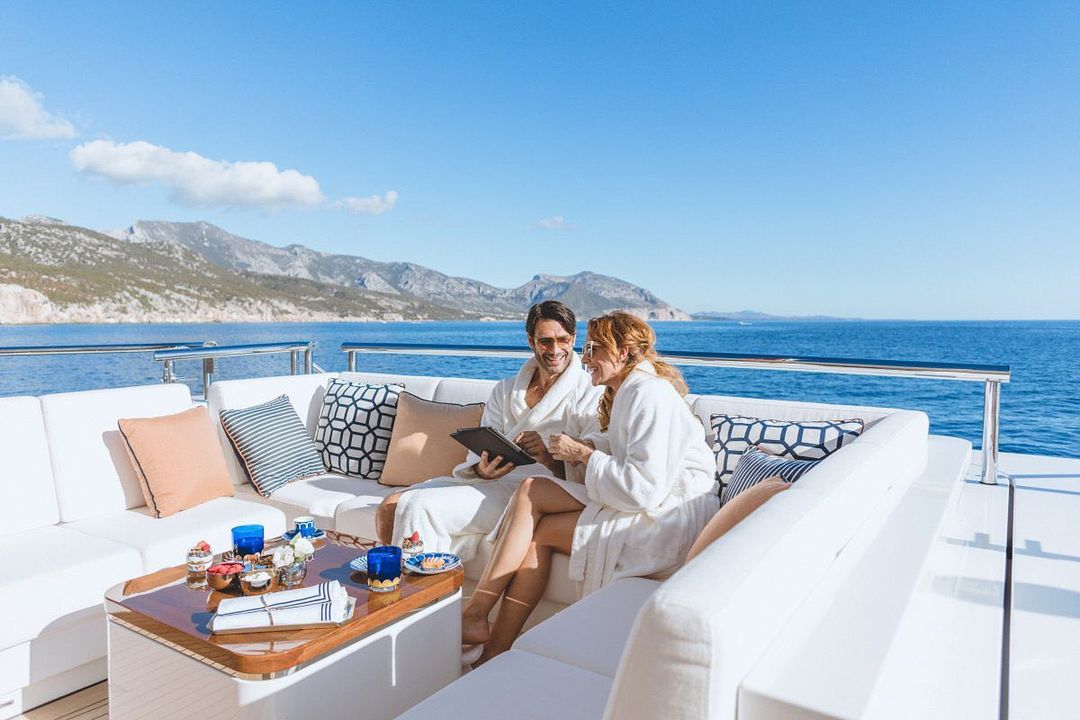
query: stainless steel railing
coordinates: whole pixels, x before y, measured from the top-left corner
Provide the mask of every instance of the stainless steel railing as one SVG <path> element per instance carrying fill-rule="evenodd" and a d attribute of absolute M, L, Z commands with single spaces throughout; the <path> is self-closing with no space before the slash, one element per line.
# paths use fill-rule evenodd
<path fill-rule="evenodd" d="M 197 348 L 212 344 L 201 342 L 148 343 L 138 344 L 107 344 L 85 345 L 3 347 L 0 347 L 0 357 L 9 356 L 13 357 L 24 356 L 101 354 L 122 353 L 154 352 L 159 350 Z"/>
<path fill-rule="evenodd" d="M 978 382 L 984 383 L 983 429 L 982 436 L 983 462 L 981 483 L 996 484 L 999 449 L 1000 384 L 1011 382 L 1011 367 L 1004 365 L 987 365 L 815 357 L 696 352 L 669 352 L 661 355 L 662 360 L 676 365 L 732 368 L 933 379 Z M 508 358 L 526 358 L 532 356 L 531 350 L 516 347 L 459 345 L 430 345 L 395 343 L 348 343 L 341 344 L 341 350 L 347 354 L 348 370 L 355 371 L 357 353 L 370 353 L 424 355 L 445 355 Z"/>
<path fill-rule="evenodd" d="M 202 377 L 204 397 L 207 397 L 213 374 L 216 370 L 216 360 L 227 357 L 241 357 L 289 352 L 290 356 L 290 373 L 294 375 L 298 374 L 301 355 L 303 359 L 303 373 L 312 374 L 314 367 L 313 355 L 315 346 L 314 341 L 299 341 L 295 342 L 270 343 L 162 349 L 154 352 L 154 359 L 163 363 L 163 383 L 175 382 L 174 363 L 180 360 L 202 360 Z"/>

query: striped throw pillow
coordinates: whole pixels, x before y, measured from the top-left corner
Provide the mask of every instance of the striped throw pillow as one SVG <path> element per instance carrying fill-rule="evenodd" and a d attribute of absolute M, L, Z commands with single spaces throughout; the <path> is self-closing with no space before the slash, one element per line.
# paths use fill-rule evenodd
<path fill-rule="evenodd" d="M 742 454 L 729 483 L 724 490 L 720 504 L 725 504 L 741 493 L 770 477 L 778 476 L 787 483 L 793 483 L 823 460 L 799 460 L 780 457 L 764 452 L 754 446 Z"/>
<path fill-rule="evenodd" d="M 298 415 L 285 394 L 268 402 L 247 408 L 222 410 L 220 414 L 221 423 L 240 459 L 253 485 L 262 496 L 267 497 L 281 487 L 292 481 L 325 473 L 323 462 Z"/>

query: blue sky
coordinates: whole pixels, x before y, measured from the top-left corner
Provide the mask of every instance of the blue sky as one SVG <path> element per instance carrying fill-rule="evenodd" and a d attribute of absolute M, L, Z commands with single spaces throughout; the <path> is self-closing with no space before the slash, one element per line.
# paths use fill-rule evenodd
<path fill-rule="evenodd" d="M 245 237 L 385 260 L 407 260 L 503 286 L 517 286 L 537 273 L 568 274 L 586 269 L 622 277 L 689 311 L 753 309 L 776 313 L 909 318 L 1080 318 L 1080 8 L 1074 3 L 530 3 L 52 3 L 8 1 L 0 10 L 0 215 L 46 214 L 96 229 L 122 228 L 137 219 L 205 220 Z"/>

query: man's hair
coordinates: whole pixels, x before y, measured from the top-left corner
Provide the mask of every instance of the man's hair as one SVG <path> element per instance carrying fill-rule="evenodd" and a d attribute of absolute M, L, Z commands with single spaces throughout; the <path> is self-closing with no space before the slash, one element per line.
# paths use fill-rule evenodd
<path fill-rule="evenodd" d="M 526 321 L 526 330 L 528 335 L 532 337 L 538 322 L 542 320 L 553 320 L 559 323 L 564 330 L 570 335 L 576 335 L 576 316 L 570 308 L 555 300 L 549 300 L 532 305 L 528 313 Z"/>

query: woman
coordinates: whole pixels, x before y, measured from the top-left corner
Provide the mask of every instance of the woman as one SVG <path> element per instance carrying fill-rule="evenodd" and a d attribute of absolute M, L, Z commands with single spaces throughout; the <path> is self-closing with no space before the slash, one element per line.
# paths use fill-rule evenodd
<path fill-rule="evenodd" d="M 637 576 L 662 577 L 674 571 L 704 525 L 718 508 L 714 458 L 705 440 L 703 428 L 681 397 L 688 391 L 679 371 L 657 359 L 654 333 L 647 323 L 630 314 L 616 312 L 590 320 L 582 358 L 594 385 L 606 385 L 599 411 L 602 435 L 579 441 L 564 435 L 551 435 L 548 450 L 557 461 L 586 464 L 585 484 L 542 477 L 527 478 L 517 490 L 504 515 L 494 553 L 463 613 L 463 645 L 484 645 L 481 663 L 509 648 L 542 595 L 548 579 L 553 552 L 571 554 L 570 573 L 586 594 L 617 578 Z M 500 598 L 504 598 L 493 626 L 489 627 L 487 617 Z"/>

